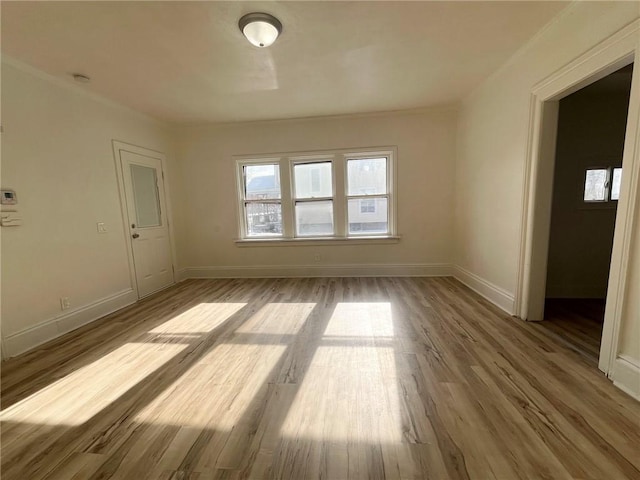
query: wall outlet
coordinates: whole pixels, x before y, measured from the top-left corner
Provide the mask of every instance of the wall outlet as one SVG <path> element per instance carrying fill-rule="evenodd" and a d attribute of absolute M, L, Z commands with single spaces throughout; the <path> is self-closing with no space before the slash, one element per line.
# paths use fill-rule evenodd
<path fill-rule="evenodd" d="M 314 255 L 314 259 L 316 262 L 320 262 L 321 260 L 321 255 L 319 253 L 315 253 Z"/>
<path fill-rule="evenodd" d="M 69 297 L 61 297 L 60 300 L 61 309 L 64 310 L 69 309 L 71 306 Z"/>
<path fill-rule="evenodd" d="M 105 223 L 103 222 L 99 222 L 95 225 L 97 225 L 97 232 L 100 233 L 107 233 L 107 229 Z"/>

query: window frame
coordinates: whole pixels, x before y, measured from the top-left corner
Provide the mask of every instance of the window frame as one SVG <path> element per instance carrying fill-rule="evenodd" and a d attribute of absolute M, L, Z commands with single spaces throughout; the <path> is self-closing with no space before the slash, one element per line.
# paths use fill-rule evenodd
<path fill-rule="evenodd" d="M 290 185 L 291 197 L 291 204 L 293 211 L 293 227 L 292 237 L 297 239 L 316 238 L 330 238 L 336 236 L 336 228 L 335 213 L 336 205 L 335 200 L 336 196 L 335 171 L 335 166 L 333 158 L 321 155 L 304 156 L 297 156 L 289 157 L 289 168 L 291 187 Z M 324 196 L 305 198 L 299 198 L 296 196 L 295 169 L 296 165 L 314 164 L 329 163 L 331 166 L 331 181 L 332 179 L 331 191 L 332 195 L 328 197 Z M 333 233 L 329 234 L 309 235 L 304 235 L 298 234 L 298 226 L 296 220 L 296 207 L 298 203 L 306 203 L 325 202 L 329 200 L 332 204 L 332 221 Z M 310 184 L 310 192 L 312 191 Z"/>
<path fill-rule="evenodd" d="M 372 235 L 366 232 L 360 233 L 349 233 L 348 202 L 352 199 L 360 199 L 374 200 L 378 198 L 387 198 L 387 217 L 388 231 L 384 234 L 380 234 L 380 236 L 392 236 L 395 229 L 392 225 L 392 178 L 393 158 L 390 152 L 365 152 L 357 154 L 344 155 L 344 177 L 345 213 L 346 219 L 345 223 L 346 233 L 347 237 L 367 237 Z M 373 194 L 349 195 L 348 186 L 348 160 L 359 160 L 372 159 L 374 158 L 386 158 L 386 166 L 387 170 L 386 181 L 386 193 L 382 194 Z M 395 227 L 395 220 L 393 224 Z"/>
<path fill-rule="evenodd" d="M 290 244 L 333 243 L 337 244 L 379 242 L 385 243 L 398 241 L 396 221 L 397 202 L 395 196 L 396 163 L 397 147 L 393 146 L 362 148 L 269 154 L 239 155 L 233 157 L 236 171 L 236 184 L 238 237 L 234 240 L 238 244 Z M 280 177 L 280 200 L 282 216 L 282 235 L 255 235 L 249 236 L 245 206 L 244 165 L 278 164 Z M 371 196 L 348 196 L 347 159 L 387 158 L 387 194 Z M 365 198 L 374 199 L 380 196 L 387 197 L 387 212 L 388 232 L 384 234 L 356 233 L 348 234 L 348 198 Z M 326 162 L 331 162 L 332 170 L 332 197 L 320 197 L 304 199 L 295 199 L 295 188 L 294 168 L 295 164 Z M 329 200 L 333 202 L 333 221 L 334 231 L 333 235 L 296 235 L 295 202 L 310 202 Z"/>
<path fill-rule="evenodd" d="M 239 229 L 243 238 L 252 239 L 264 239 L 271 238 L 280 239 L 284 234 L 284 212 L 282 211 L 284 201 L 283 197 L 282 178 L 282 170 L 280 164 L 280 159 L 275 156 L 270 158 L 264 158 L 259 161 L 246 161 L 238 165 L 237 178 L 237 194 L 238 204 L 240 208 L 241 215 L 238 219 Z M 251 200 L 246 198 L 246 187 L 244 166 L 254 166 L 257 165 L 277 165 L 279 169 L 280 183 L 280 199 L 259 199 Z M 265 204 L 263 203 L 274 204 L 280 204 L 283 222 L 282 229 L 282 235 L 277 234 L 249 235 L 249 228 L 246 207 L 247 204 Z"/>

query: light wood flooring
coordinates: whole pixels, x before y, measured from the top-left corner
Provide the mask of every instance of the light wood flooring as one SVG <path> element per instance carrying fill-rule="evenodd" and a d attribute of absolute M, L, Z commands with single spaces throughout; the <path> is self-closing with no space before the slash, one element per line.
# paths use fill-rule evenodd
<path fill-rule="evenodd" d="M 2 367 L 2 480 L 74 479 L 197 480 L 218 478 L 347 479 L 595 479 L 599 480 L 640 479 L 640 404 L 614 387 L 588 360 L 543 326 L 511 318 L 451 278 L 321 278 L 302 279 L 189 280 L 6 363 Z"/>

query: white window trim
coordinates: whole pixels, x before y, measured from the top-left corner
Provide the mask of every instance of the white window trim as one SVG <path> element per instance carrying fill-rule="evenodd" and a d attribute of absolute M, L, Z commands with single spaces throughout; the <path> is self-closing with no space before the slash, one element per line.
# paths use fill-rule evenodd
<path fill-rule="evenodd" d="M 264 239 L 271 238 L 275 238 L 280 239 L 281 237 L 270 236 L 258 237 L 248 237 L 247 234 L 248 230 L 247 226 L 246 217 L 244 213 L 245 209 L 244 186 L 244 175 L 243 166 L 252 165 L 281 164 L 281 157 L 270 156 L 268 157 L 263 157 L 258 160 L 248 159 L 241 163 L 237 163 L 236 174 L 236 193 L 238 210 L 241 214 L 237 217 L 238 223 L 238 230 L 242 238 L 260 238 Z M 285 201 L 282 190 L 283 176 L 282 170 L 280 168 L 281 199 L 280 197 L 281 208 L 284 210 L 284 205 Z M 283 215 L 283 223 L 284 221 L 284 213 Z"/>
<path fill-rule="evenodd" d="M 345 179 L 348 178 L 348 160 L 367 159 L 375 156 L 388 157 L 387 172 L 387 194 L 363 195 L 349 195 L 346 182 L 344 186 L 345 198 L 345 214 L 346 218 L 345 225 L 347 235 L 349 238 L 360 237 L 366 237 L 372 235 L 366 232 L 360 233 L 354 233 L 348 234 L 348 214 L 347 212 L 349 199 L 364 199 L 387 198 L 388 204 L 388 223 L 390 226 L 390 234 L 392 235 L 394 231 L 390 225 L 395 225 L 395 210 L 393 214 L 392 212 L 395 208 L 395 202 L 392 198 L 392 194 L 395 176 L 395 163 L 393 157 L 390 152 L 367 152 L 348 155 L 343 155 L 343 174 Z"/>
<path fill-rule="evenodd" d="M 393 146 L 282 153 L 273 154 L 241 155 L 234 156 L 236 175 L 236 183 L 238 238 L 234 241 L 239 245 L 277 245 L 342 244 L 369 243 L 394 243 L 399 241 L 396 222 L 397 214 L 396 185 L 397 147 Z M 388 233 L 379 235 L 363 234 L 348 234 L 347 215 L 348 201 L 347 180 L 347 159 L 387 157 L 387 194 L 382 196 L 388 197 Z M 295 236 L 295 204 L 293 170 L 293 165 L 301 163 L 314 163 L 320 161 L 332 161 L 332 166 L 334 235 L 324 236 Z M 280 167 L 280 175 L 283 236 L 248 236 L 244 206 L 244 189 L 243 166 L 248 165 L 270 164 L 277 163 Z"/>
<path fill-rule="evenodd" d="M 338 231 L 335 212 L 336 210 L 336 163 L 333 155 L 312 155 L 288 157 L 288 167 L 290 176 L 291 208 L 293 211 L 293 231 L 289 232 L 285 231 L 282 237 L 278 237 L 279 239 L 286 238 L 304 239 L 311 238 L 335 238 Z M 332 202 L 334 211 L 333 222 L 334 234 L 311 236 L 313 235 L 296 235 L 295 214 L 295 206 L 297 202 L 306 203 L 328 201 Z M 331 163 L 332 189 L 331 196 L 327 197 L 299 198 L 295 196 L 296 189 L 295 178 L 292 174 L 296 165 L 307 164 L 313 163 Z M 288 232 L 292 236 L 287 236 Z"/>

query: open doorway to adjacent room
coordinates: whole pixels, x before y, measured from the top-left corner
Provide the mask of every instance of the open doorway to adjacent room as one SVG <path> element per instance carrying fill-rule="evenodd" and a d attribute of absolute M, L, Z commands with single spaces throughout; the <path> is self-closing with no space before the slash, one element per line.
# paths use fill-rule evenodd
<path fill-rule="evenodd" d="M 553 190 L 545 294 L 544 325 L 573 349 L 597 365 L 600 351 L 617 207 L 623 170 L 622 163 L 633 68 L 632 64 L 624 67 L 560 100 L 553 181 Z"/>

